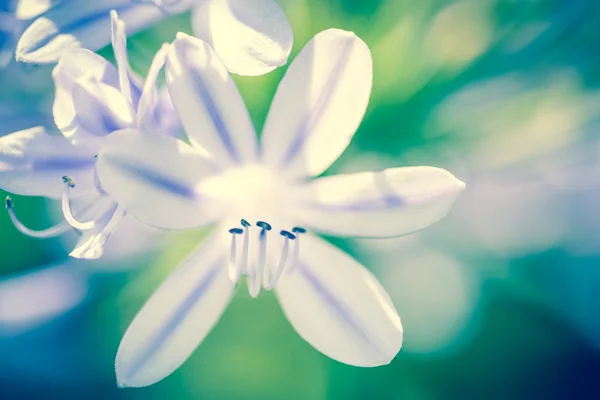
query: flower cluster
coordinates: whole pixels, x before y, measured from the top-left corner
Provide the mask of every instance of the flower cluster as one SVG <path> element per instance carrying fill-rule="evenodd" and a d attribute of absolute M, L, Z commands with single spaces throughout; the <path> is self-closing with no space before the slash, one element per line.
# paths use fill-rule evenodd
<path fill-rule="evenodd" d="M 353 33 L 331 28 L 316 35 L 295 58 L 277 89 L 260 140 L 230 72 L 257 76 L 286 62 L 293 37 L 285 16 L 273 0 L 138 1 L 116 0 L 88 2 L 67 15 L 61 7 L 84 2 L 71 0 L 48 9 L 26 29 L 17 46 L 17 59 L 41 62 L 59 61 L 52 74 L 57 88 L 52 114 L 61 134 L 55 136 L 39 126 L 0 138 L 0 188 L 15 194 L 61 198 L 65 222 L 40 232 L 31 230 L 18 221 L 11 199 L 6 204 L 15 226 L 26 234 L 44 238 L 75 229 L 83 233 L 71 255 L 80 258 L 100 258 L 106 241 L 128 215 L 148 225 L 164 229 L 211 227 L 211 234 L 157 290 L 128 327 L 115 359 L 119 386 L 145 386 L 157 382 L 178 368 L 201 342 L 223 312 L 244 276 L 252 298 L 264 290 L 274 290 L 287 318 L 302 337 L 322 353 L 347 364 L 370 367 L 390 363 L 402 345 L 402 322 L 384 289 L 364 266 L 320 237 L 319 233 L 347 237 L 390 237 L 412 233 L 438 221 L 447 214 L 465 185 L 446 170 L 432 167 L 391 168 L 382 171 L 320 177 L 347 147 L 367 110 L 372 84 L 372 60 L 368 46 Z M 125 36 L 168 14 L 194 6 L 195 37 L 182 33 L 158 51 L 144 81 L 130 71 Z M 116 67 L 83 46 L 96 50 L 104 44 L 106 7 L 118 10 L 127 25 L 112 10 L 109 14 Z M 157 91 L 157 77 L 164 68 L 167 87 Z M 179 139 L 182 127 L 188 141 Z"/>

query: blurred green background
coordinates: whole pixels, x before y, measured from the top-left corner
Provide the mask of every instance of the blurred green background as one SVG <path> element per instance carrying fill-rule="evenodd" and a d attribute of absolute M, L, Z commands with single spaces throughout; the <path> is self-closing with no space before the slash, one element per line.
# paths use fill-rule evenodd
<path fill-rule="evenodd" d="M 239 290 L 220 322 L 188 361 L 171 376 L 146 389 L 116 389 L 114 359 L 121 336 L 145 300 L 205 232 L 167 233 L 140 245 L 144 251 L 87 263 L 66 261 L 74 237 L 39 242 L 15 231 L 5 213 L 0 213 L 0 287 L 0 341 L 0 398 L 71 399 L 421 399 L 600 399 L 600 173 L 598 133 L 600 110 L 600 4 L 595 0 L 279 0 L 295 32 L 293 57 L 316 32 L 333 27 L 353 31 L 370 46 L 374 59 L 374 86 L 369 109 L 349 148 L 327 174 L 409 165 L 432 165 L 449 169 L 468 186 L 450 216 L 430 229 L 401 239 L 334 241 L 374 272 L 390 295 L 402 319 L 405 332 L 404 347 L 391 365 L 369 369 L 350 367 L 326 358 L 304 342 L 287 322 L 273 294 L 266 291 L 253 301 L 245 290 Z M 74 300 L 40 318 L 35 311 L 53 291 L 42 285 L 23 286 L 19 294 L 8 283 L 13 278 L 52 264 L 77 277 L 64 290 L 80 290 Z M 131 38 L 128 45 L 134 69 L 143 74 L 162 42 L 172 40 L 176 31 L 192 32 L 188 14 L 176 16 Z M 235 78 L 259 132 L 285 67 L 259 78 Z M 24 221 L 40 229 L 61 217 L 57 205 L 41 199 L 12 196 Z M 32 88 L 2 89 L 2 101 L 25 102 L 42 92 L 51 99 L 52 87 L 31 84 Z M 110 48 L 100 52 L 111 59 Z"/>

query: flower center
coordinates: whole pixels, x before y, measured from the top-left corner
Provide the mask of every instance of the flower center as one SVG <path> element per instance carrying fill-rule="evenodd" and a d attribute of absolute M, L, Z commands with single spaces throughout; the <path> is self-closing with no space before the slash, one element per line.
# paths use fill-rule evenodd
<path fill-rule="evenodd" d="M 306 231 L 302 228 L 294 226 L 288 212 L 289 206 L 294 202 L 295 185 L 285 180 L 278 172 L 261 165 L 249 165 L 230 168 L 218 175 L 207 179 L 201 186 L 201 191 L 207 196 L 216 200 L 225 211 L 223 225 L 231 236 L 230 244 L 229 276 L 234 286 L 239 280 L 241 275 L 248 275 L 248 285 L 251 296 L 256 297 L 263 286 L 267 291 L 273 288 L 285 270 L 292 271 L 297 261 L 300 243 L 299 235 Z"/>

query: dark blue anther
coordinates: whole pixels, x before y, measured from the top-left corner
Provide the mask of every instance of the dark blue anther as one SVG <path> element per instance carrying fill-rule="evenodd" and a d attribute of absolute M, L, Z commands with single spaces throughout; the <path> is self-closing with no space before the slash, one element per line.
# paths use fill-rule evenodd
<path fill-rule="evenodd" d="M 251 225 L 247 220 L 243 219 L 241 219 L 241 222 L 242 226 L 246 227 L 250 227 Z"/>
<path fill-rule="evenodd" d="M 287 237 L 287 238 L 292 240 L 296 239 L 296 236 L 288 231 L 284 230 L 283 229 L 280 233 L 282 236 Z"/>
<path fill-rule="evenodd" d="M 243 233 L 243 229 L 239 228 L 233 228 L 229 230 L 229 234 L 230 233 L 235 235 L 236 234 L 241 234 Z"/>
<path fill-rule="evenodd" d="M 258 221 L 257 223 L 256 221 L 256 225 L 264 230 L 270 231 L 272 229 L 271 225 L 266 222 L 262 221 Z"/>
<path fill-rule="evenodd" d="M 7 209 L 12 208 L 12 200 L 10 196 L 7 196 L 5 200 L 5 205 Z"/>
<path fill-rule="evenodd" d="M 305 229 L 301 227 L 294 227 L 292 230 L 292 232 L 301 234 L 306 233 L 306 229 Z"/>
<path fill-rule="evenodd" d="M 62 178 L 63 182 L 69 186 L 70 188 L 74 188 L 75 187 L 75 183 L 73 179 L 71 177 L 67 176 L 63 176 Z"/>

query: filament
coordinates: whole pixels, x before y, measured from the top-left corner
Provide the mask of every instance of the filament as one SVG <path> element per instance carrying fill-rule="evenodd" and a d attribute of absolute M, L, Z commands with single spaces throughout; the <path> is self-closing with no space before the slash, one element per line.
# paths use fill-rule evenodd
<path fill-rule="evenodd" d="M 20 221 L 16 215 L 11 198 L 7 195 L 5 202 L 6 207 L 11 221 L 17 230 L 26 235 L 31 237 L 38 238 L 49 238 L 61 235 L 72 230 L 72 227 L 68 223 L 64 221 L 54 226 L 41 230 L 34 230 L 27 227 Z"/>

